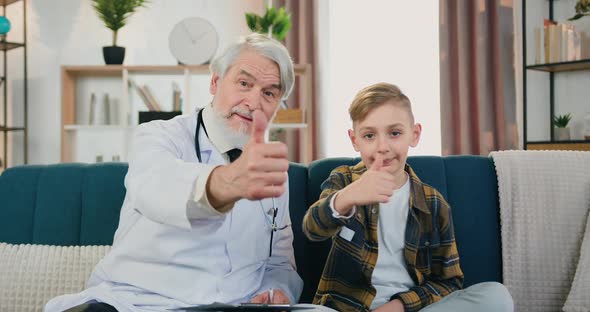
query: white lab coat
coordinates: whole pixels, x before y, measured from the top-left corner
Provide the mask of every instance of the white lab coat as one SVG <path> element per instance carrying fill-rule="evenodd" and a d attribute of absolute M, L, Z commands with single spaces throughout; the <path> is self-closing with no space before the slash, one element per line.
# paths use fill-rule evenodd
<path fill-rule="evenodd" d="M 187 210 L 205 209 L 193 200 L 196 183 L 201 175 L 226 162 L 201 129 L 199 139 L 203 164 L 197 162 L 194 139 L 197 118 L 195 113 L 177 117 L 170 121 L 160 121 L 138 126 L 130 156 L 129 171 L 125 179 L 127 191 L 121 212 L 120 221 L 110 253 L 97 265 L 88 282 L 88 288 L 79 294 L 67 295 L 55 298 L 46 305 L 46 311 L 60 311 L 93 300 L 109 303 L 120 311 L 161 311 L 168 308 L 217 302 L 232 303 L 247 302 L 255 295 L 271 288 L 283 290 L 293 303 L 297 302 L 304 284 L 296 272 L 292 244 L 293 236 L 291 226 L 274 234 L 272 255 L 269 259 L 270 225 L 271 215 L 265 215 L 272 206 L 271 199 L 259 201 L 239 200 L 229 213 L 191 219 L 187 218 Z M 275 200 L 278 207 L 277 224 L 280 227 L 291 223 L 288 208 L 288 192 Z"/>

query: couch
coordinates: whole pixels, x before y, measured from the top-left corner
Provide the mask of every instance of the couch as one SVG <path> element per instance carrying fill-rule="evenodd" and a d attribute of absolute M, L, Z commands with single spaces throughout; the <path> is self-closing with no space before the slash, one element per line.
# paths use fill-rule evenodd
<path fill-rule="evenodd" d="M 63 292 L 74 292 L 82 289 L 85 280 L 97 261 L 108 249 L 118 224 L 120 208 L 125 195 L 124 178 L 127 171 L 127 163 L 65 164 L 20 166 L 5 170 L 0 177 L 0 245 L 0 251 L 0 274 L 13 274 L 0 277 L 0 311 L 22 311 L 39 310 L 47 299 Z M 414 156 L 407 160 L 423 181 L 437 188 L 452 206 L 455 230 L 466 286 L 485 281 L 502 281 L 502 262 L 497 181 L 492 158 L 480 156 Z M 294 235 L 294 246 L 297 268 L 305 286 L 299 302 L 310 302 L 318 282 L 331 242 L 312 243 L 303 236 L 301 223 L 306 210 L 319 197 L 320 185 L 335 166 L 355 164 L 360 159 L 350 158 L 331 158 L 313 162 L 309 166 L 293 163 L 289 167 L 290 197 L 290 209 Z M 57 256 L 61 262 L 46 269 L 49 259 Z M 75 281 L 71 280 L 71 274 L 66 274 L 66 270 L 75 270 Z M 99 245 L 102 249 L 89 252 L 87 248 Z M 54 246 L 77 246 L 56 251 Z M 5 264 L 7 257 L 17 257 L 11 264 Z M 32 251 L 24 247 L 38 248 L 43 251 Z"/>

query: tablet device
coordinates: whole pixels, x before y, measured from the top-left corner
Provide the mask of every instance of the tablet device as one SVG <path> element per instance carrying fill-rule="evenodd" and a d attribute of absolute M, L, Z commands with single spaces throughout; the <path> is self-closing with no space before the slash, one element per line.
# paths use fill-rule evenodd
<path fill-rule="evenodd" d="M 171 310 L 178 311 L 195 311 L 224 312 L 239 311 L 262 312 L 296 311 L 313 309 L 314 308 L 287 304 L 267 304 L 245 303 L 234 305 L 219 303 L 195 306 L 173 309 Z"/>

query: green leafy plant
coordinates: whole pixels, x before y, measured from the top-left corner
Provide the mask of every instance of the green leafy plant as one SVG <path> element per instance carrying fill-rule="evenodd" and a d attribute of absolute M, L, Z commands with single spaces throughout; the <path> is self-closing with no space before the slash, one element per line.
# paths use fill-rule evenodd
<path fill-rule="evenodd" d="M 571 21 L 576 20 L 581 18 L 585 16 L 590 16 L 590 0 L 578 0 L 575 6 L 575 8 L 576 14 L 572 17 L 567 20 Z"/>
<path fill-rule="evenodd" d="M 118 30 L 125 26 L 129 17 L 140 7 L 144 6 L 149 1 L 145 0 L 92 0 L 93 6 L 99 17 L 104 23 L 106 27 L 113 31 L 113 38 L 112 45 L 116 47 Z"/>
<path fill-rule="evenodd" d="M 566 128 L 569 122 L 572 118 L 572 117 L 570 113 L 567 114 L 554 116 L 553 119 L 554 126 L 558 128 Z"/>
<path fill-rule="evenodd" d="M 253 13 L 246 13 L 246 22 L 251 31 L 268 35 L 269 37 L 273 37 L 278 40 L 283 40 L 291 28 L 291 15 L 286 12 L 284 8 L 276 9 L 273 7 L 267 7 L 264 16 L 260 16 Z"/>

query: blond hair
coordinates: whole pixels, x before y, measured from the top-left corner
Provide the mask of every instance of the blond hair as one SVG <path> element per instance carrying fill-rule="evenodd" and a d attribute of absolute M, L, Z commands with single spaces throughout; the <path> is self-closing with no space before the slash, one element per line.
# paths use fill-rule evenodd
<path fill-rule="evenodd" d="M 391 102 L 407 110 L 410 116 L 412 125 L 414 122 L 414 118 L 409 98 L 395 85 L 383 82 L 381 83 L 374 84 L 364 88 L 357 93 L 349 108 L 350 117 L 353 123 L 359 122 L 365 119 L 369 112 L 387 102 Z"/>

